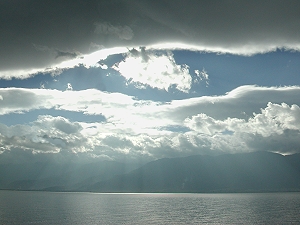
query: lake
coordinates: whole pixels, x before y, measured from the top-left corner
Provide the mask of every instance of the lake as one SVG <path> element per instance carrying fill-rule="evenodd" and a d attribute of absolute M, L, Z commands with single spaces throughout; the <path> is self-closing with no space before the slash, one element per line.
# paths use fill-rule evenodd
<path fill-rule="evenodd" d="M 300 193 L 253 193 L 231 194 L 109 194 L 85 193 L 50 192 L 0 191 L 0 224 L 80 224 L 165 224 L 300 224 Z"/>

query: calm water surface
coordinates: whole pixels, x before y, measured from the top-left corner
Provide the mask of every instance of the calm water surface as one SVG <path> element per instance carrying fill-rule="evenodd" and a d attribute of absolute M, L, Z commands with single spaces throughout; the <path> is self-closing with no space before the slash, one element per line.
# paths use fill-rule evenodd
<path fill-rule="evenodd" d="M 36 192 L 0 191 L 0 224 L 81 224 L 181 224 L 300 224 L 300 193 L 263 193 L 241 194 L 111 194 Z"/>

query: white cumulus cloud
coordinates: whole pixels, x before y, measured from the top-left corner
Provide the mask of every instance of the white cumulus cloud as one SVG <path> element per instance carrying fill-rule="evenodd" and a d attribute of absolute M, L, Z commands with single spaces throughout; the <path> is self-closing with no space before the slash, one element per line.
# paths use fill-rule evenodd
<path fill-rule="evenodd" d="M 171 53 L 165 54 L 157 54 L 154 52 L 149 52 L 142 48 L 141 47 L 141 51 L 135 50 L 136 49 L 131 50 L 124 60 L 114 65 L 114 69 L 120 72 L 120 74 L 126 78 L 128 82 L 141 84 L 148 85 L 153 88 L 162 89 L 168 91 L 170 87 L 174 86 L 178 90 L 183 92 L 187 92 L 191 89 L 192 78 L 189 71 L 189 67 L 185 64 L 181 65 L 177 65 Z"/>

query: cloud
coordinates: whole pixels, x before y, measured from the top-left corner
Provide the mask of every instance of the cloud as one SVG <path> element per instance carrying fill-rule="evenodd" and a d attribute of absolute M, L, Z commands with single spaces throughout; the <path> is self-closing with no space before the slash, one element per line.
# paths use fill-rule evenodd
<path fill-rule="evenodd" d="M 72 91 L 73 89 L 72 85 L 70 84 L 72 83 L 67 83 L 67 87 L 66 90 Z"/>
<path fill-rule="evenodd" d="M 98 34 L 112 35 L 116 35 L 121 39 L 126 40 L 130 40 L 132 39 L 134 35 L 132 29 L 128 26 L 114 26 L 108 23 L 104 22 L 105 23 L 95 23 L 95 25 L 96 27 L 94 32 Z"/>
<path fill-rule="evenodd" d="M 95 67 L 99 66 L 98 62 L 105 59 L 110 55 L 118 54 L 128 52 L 127 48 L 123 47 L 115 47 L 117 48 L 101 49 L 90 54 L 80 55 L 80 53 L 66 52 L 57 52 L 53 55 L 55 55 L 56 62 L 48 67 L 43 67 L 45 68 L 39 66 L 35 68 L 25 69 L 15 69 L 4 71 L 0 71 L 0 79 L 10 80 L 13 78 L 22 79 L 26 79 L 36 75 L 36 74 L 43 73 L 41 74 L 49 73 L 55 76 L 59 75 L 65 70 L 79 66 L 85 66 L 86 68 Z M 57 61 L 57 58 L 67 58 L 72 58 L 74 59 L 62 60 Z M 76 54 L 81 56 L 74 58 Z M 56 57 L 59 55 L 65 57 Z"/>
<path fill-rule="evenodd" d="M 218 146 L 222 146 L 222 148 L 219 147 L 216 149 L 221 150 L 237 152 L 242 151 L 263 151 L 261 150 L 283 153 L 299 153 L 300 144 L 296 141 L 300 136 L 300 109 L 298 105 L 292 105 L 290 106 L 284 103 L 280 104 L 274 104 L 269 102 L 266 108 L 261 109 L 261 113 L 257 114 L 255 113 L 248 120 L 235 118 L 228 118 L 224 120 L 217 120 L 204 114 L 199 114 L 185 120 L 185 125 L 199 134 L 207 135 L 218 141 Z M 240 149 L 234 149 L 233 146 L 239 146 Z M 226 143 L 227 147 L 221 144 Z"/>
<path fill-rule="evenodd" d="M 40 115 L 37 119 L 27 124 L 21 124 L 13 126 L 0 125 L 0 140 L 2 152 L 13 151 L 17 149 L 34 153 L 57 153 L 70 152 L 74 154 L 84 154 L 88 157 L 96 157 L 123 160 L 124 158 L 149 160 L 164 157 L 173 157 L 197 154 L 218 154 L 222 152 L 232 153 L 265 150 L 287 153 L 299 152 L 300 124 L 300 104 L 299 100 L 300 88 L 296 86 L 290 87 L 272 87 L 242 86 L 222 96 L 202 97 L 173 101 L 164 103 L 158 102 L 137 100 L 130 96 L 118 93 L 108 93 L 93 89 L 81 91 L 63 91 L 40 89 L 0 88 L 1 102 L 1 114 L 24 113 L 34 109 L 49 109 L 75 111 L 87 114 L 102 114 L 106 119 L 101 122 L 74 122 L 61 116 Z M 171 129 L 171 127 L 178 127 L 178 129 Z"/>
<path fill-rule="evenodd" d="M 67 51 L 63 51 L 58 49 L 50 48 L 46 46 L 39 45 L 33 44 L 34 48 L 39 51 L 47 52 L 52 55 L 55 56 L 55 60 L 56 59 L 60 57 L 64 57 L 68 59 L 69 58 L 75 58 L 81 54 L 78 52 Z"/>
<path fill-rule="evenodd" d="M 172 86 L 178 90 L 184 92 L 189 92 L 192 82 L 192 78 L 189 72 L 189 68 L 186 64 L 181 65 L 177 65 L 173 56 L 170 52 L 166 54 L 151 52 L 146 51 L 145 48 L 141 48 L 140 51 L 134 49 L 130 50 L 128 54 L 124 60 L 114 65 L 113 68 L 119 72 L 123 76 L 127 79 L 129 83 L 135 83 L 137 88 L 144 88 L 143 84 L 144 85 L 148 85 L 153 88 L 156 88 L 168 91 Z"/>
<path fill-rule="evenodd" d="M 81 125 L 77 122 L 71 123 L 68 119 L 61 117 L 42 116 L 41 115 L 36 123 L 40 125 L 49 127 L 53 126 L 56 129 L 65 133 L 65 134 L 69 134 L 76 133 L 82 129 Z"/>
<path fill-rule="evenodd" d="M 57 153 L 61 151 L 66 150 L 77 152 L 88 151 L 86 142 L 86 138 L 79 132 L 83 129 L 80 124 L 76 122 L 72 123 L 67 119 L 62 117 L 54 117 L 48 115 L 44 116 L 39 116 L 37 120 L 27 125 L 18 125 L 9 127 L 1 124 L 0 128 L 1 132 L 1 141 L 4 145 L 6 150 L 16 149 L 21 149 L 35 153 Z"/>
<path fill-rule="evenodd" d="M 17 157 L 13 157 L 17 160 L 21 160 L 22 156 L 26 158 L 34 157 L 32 155 L 47 155 L 48 158 L 59 157 L 62 155 L 70 159 L 76 155 L 82 158 L 94 158 L 115 160 L 122 161 L 125 157 L 129 160 L 141 160 L 146 161 L 164 157 L 187 155 L 191 153 L 203 153 L 209 149 L 199 151 L 198 144 L 204 141 L 195 137 L 192 145 L 187 135 L 172 133 L 162 136 L 147 134 L 139 134 L 127 133 L 120 129 L 116 132 L 108 129 L 109 125 L 93 123 L 83 123 L 71 122 L 65 118 L 61 117 L 54 117 L 47 115 L 44 116 L 39 116 L 37 120 L 27 125 L 6 126 L 0 123 L 0 132 L 1 130 L 0 142 L 3 147 L 0 160 L 11 152 L 13 155 L 17 152 L 24 152 Z M 96 129 L 92 134 L 89 129 Z"/>
<path fill-rule="evenodd" d="M 202 113 L 219 120 L 223 120 L 229 117 L 232 117 L 242 119 L 248 119 L 255 113 L 260 113 L 260 109 L 265 107 L 270 102 L 278 104 L 285 103 L 289 105 L 295 104 L 300 105 L 300 102 L 297 96 L 300 94 L 300 90 L 299 86 L 275 87 L 261 87 L 253 85 L 243 85 L 223 95 L 217 96 L 205 96 L 179 100 L 174 100 L 168 105 L 161 106 L 161 110 L 157 115 L 164 114 L 167 118 L 172 118 L 176 121 L 181 121 L 190 116 Z"/>
<path fill-rule="evenodd" d="M 57 50 L 56 53 L 56 55 L 57 53 L 56 58 L 62 57 L 71 58 L 75 58 L 79 55 L 81 54 L 79 53 L 73 52 L 61 51 Z"/>
<path fill-rule="evenodd" d="M 37 109 L 51 109 L 81 112 L 85 114 L 98 115 L 103 115 L 109 121 L 115 124 L 122 124 L 128 127 L 137 129 L 141 127 L 148 128 L 169 126 L 176 125 L 180 126 L 185 119 L 202 113 L 215 119 L 220 120 L 224 120 L 228 118 L 249 119 L 255 113 L 261 113 L 260 108 L 265 108 L 269 101 L 275 104 L 285 103 L 289 105 L 300 105 L 299 99 L 300 87 L 296 86 L 282 87 L 261 87 L 249 85 L 239 87 L 222 96 L 205 96 L 173 101 L 164 103 L 152 101 L 138 100 L 131 96 L 119 93 L 109 93 L 94 89 L 90 89 L 79 91 L 63 91 L 43 89 L 4 88 L 0 89 L 0 95 L 2 96 L 0 114 L 3 115 L 13 113 L 22 113 Z"/>
<path fill-rule="evenodd" d="M 139 117 L 133 117 L 139 113 L 132 114 L 133 109 L 140 109 L 143 105 L 148 103 L 145 101 L 138 101 L 133 99 L 133 97 L 118 93 L 108 93 L 93 89 L 78 91 L 68 91 L 70 90 L 63 91 L 44 89 L 5 88 L 4 88 L 0 90 L 0 92 L 3 99 L 1 103 L 0 115 L 4 115 L 14 113 L 23 113 L 39 109 L 48 109 L 63 110 L 77 112 L 81 112 L 85 114 L 96 115 L 104 115 L 109 120 L 114 123 L 130 123 L 134 126 L 133 118 L 137 119 Z M 123 120 L 125 115 L 129 121 Z"/>
<path fill-rule="evenodd" d="M 168 43 L 167 37 L 174 42 L 197 47 L 201 46 L 203 49 L 224 52 L 229 52 L 237 54 L 250 54 L 269 51 L 282 47 L 299 49 L 299 44 L 296 36 L 294 32 L 295 28 L 299 26 L 297 19 L 298 9 L 292 9 L 300 4 L 296 1 L 292 1 L 287 5 L 285 1 L 267 2 L 257 4 L 253 2 L 241 1 L 224 1 L 220 2 L 212 1 L 208 2 L 202 1 L 196 1 L 182 2 L 178 0 L 171 3 L 163 1 L 159 4 L 152 4 L 147 1 L 143 1 L 139 4 L 142 14 L 146 15 L 158 24 L 159 24 L 170 30 L 168 34 L 165 34 L 165 41 L 163 36 L 159 42 Z M 173 31 L 174 38 L 168 36 Z M 278 16 L 278 11 L 282 12 Z M 291 34 L 290 38 L 286 34 Z M 166 11 L 171 13 L 164 13 Z"/>
<path fill-rule="evenodd" d="M 262 137 L 262 136 L 257 134 L 253 135 L 248 134 L 247 137 L 245 134 L 243 137 L 244 142 L 246 142 L 248 148 L 252 150 L 260 150 L 276 152 L 282 154 L 292 154 L 299 153 L 299 141 L 300 135 L 299 130 L 291 130 L 287 129 L 281 134 L 274 134 L 266 137 Z"/>
<path fill-rule="evenodd" d="M 218 120 L 214 120 L 213 118 L 208 116 L 205 114 L 202 113 L 195 116 L 192 116 L 191 120 L 190 118 L 185 119 L 185 125 L 191 129 L 195 130 L 201 133 L 210 134 L 210 135 L 215 133 L 225 131 L 227 126 L 226 127 L 226 122 Z"/>
<path fill-rule="evenodd" d="M 299 107 L 295 105 L 289 106 L 282 104 L 281 105 L 269 103 L 259 114 L 254 115 L 249 120 L 245 120 L 234 118 L 228 118 L 224 120 L 216 120 L 211 117 L 202 115 L 196 115 L 190 120 L 186 120 L 186 125 L 190 126 L 193 130 L 182 133 L 180 132 L 166 132 L 162 135 L 153 133 L 139 133 L 127 132 L 124 127 L 115 125 L 110 123 L 96 123 L 72 122 L 65 118 L 59 116 L 55 117 L 47 115 L 39 116 L 37 120 L 29 124 L 25 125 L 8 126 L 0 125 L 1 136 L 0 139 L 1 145 L 5 147 L 4 152 L 20 149 L 31 152 L 35 154 L 42 153 L 50 153 L 63 154 L 63 152 L 69 152 L 73 153 L 69 157 L 73 157 L 72 155 L 84 154 L 86 158 L 93 157 L 97 157 L 118 160 L 123 160 L 125 156 L 129 160 L 151 160 L 163 157 L 173 157 L 186 156 L 196 154 L 212 154 L 245 152 L 261 150 L 272 151 L 283 153 L 292 153 L 299 152 L 299 147 L 300 128 L 298 125 L 300 121 L 299 116 Z M 293 120 L 295 126 L 290 125 Z M 200 119 L 204 122 L 199 123 Z M 228 130 L 232 132 L 223 132 Z"/>
<path fill-rule="evenodd" d="M 31 0 L 24 2 L 18 2 L 6 1 L 1 3 L 0 20 L 1 33 L 0 78 L 18 77 L 23 78 L 38 72 L 43 72 L 47 68 L 54 68 L 65 60 L 65 57 L 57 57 L 46 51 L 37 50 L 32 44 L 33 43 L 37 46 L 46 46 L 50 49 L 59 49 L 58 56 L 67 56 L 74 57 L 79 52 L 86 56 L 96 50 L 90 46 L 102 46 L 107 49 L 114 47 L 132 47 L 145 46 L 149 49 L 182 49 L 248 55 L 273 51 L 279 48 L 299 51 L 300 47 L 299 37 L 297 32 L 300 28 L 299 17 L 299 1 L 293 0 L 287 2 L 282 0 L 258 2 L 240 1 L 236 0 L 226 1 L 215 1 L 193 0 L 187 2 L 179 0 L 170 1 L 164 0 L 159 1 L 143 0 L 124 1 L 120 0 L 112 1 L 92 0 L 87 3 L 79 0 L 68 0 L 61 2 L 55 2 L 48 0 L 42 2 Z"/>
<path fill-rule="evenodd" d="M 209 76 L 206 70 L 203 67 L 202 71 L 196 70 L 194 71 L 196 75 L 196 79 L 193 80 L 195 81 L 193 82 L 198 83 L 202 81 L 205 81 L 207 87 L 209 84 Z"/>
<path fill-rule="evenodd" d="M 264 137 L 273 135 L 274 134 L 283 134 L 285 130 L 296 130 L 300 131 L 300 109 L 298 105 L 289 106 L 283 102 L 281 105 L 269 102 L 266 108 L 261 109 L 261 113 L 257 114 L 255 113 L 248 120 L 235 118 L 228 118 L 224 120 L 217 120 L 205 114 L 199 114 L 185 120 L 185 125 L 194 130 L 198 132 L 212 135 L 216 133 L 221 133 L 225 131 L 258 134 Z"/>

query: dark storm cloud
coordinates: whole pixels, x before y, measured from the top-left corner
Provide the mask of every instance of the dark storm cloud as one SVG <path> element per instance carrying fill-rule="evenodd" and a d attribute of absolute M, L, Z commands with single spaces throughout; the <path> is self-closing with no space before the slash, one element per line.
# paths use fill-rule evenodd
<path fill-rule="evenodd" d="M 76 54 L 78 53 L 72 52 L 58 51 L 57 50 L 57 54 L 56 58 L 62 57 L 71 58 L 75 58 L 79 55 Z"/>
<path fill-rule="evenodd" d="M 48 53 L 53 55 L 54 57 L 55 55 L 55 59 L 60 58 L 58 57 L 71 58 L 75 58 L 81 54 L 77 52 L 68 51 L 64 51 L 57 49 L 50 48 L 46 46 L 39 45 L 33 44 L 33 46 L 34 46 L 36 50 L 44 52 L 48 52 Z"/>
<path fill-rule="evenodd" d="M 187 0 L 189 1 L 171 0 L 135 0 L 131 1 L 117 0 L 108 1 L 98 0 L 85 1 L 81 0 L 67 0 L 63 1 L 51 0 L 41 1 L 37 0 L 19 1 L 0 1 L 0 46 L 1 50 L 0 59 L 1 77 L 5 73 L 7 77 L 14 76 L 12 71 L 28 69 L 45 68 L 60 62 L 66 58 L 58 56 L 69 56 L 74 57 L 80 53 L 85 54 L 90 53 L 92 45 L 108 47 L 121 46 L 129 47 L 146 46 L 154 44 L 161 44 L 166 47 L 181 47 L 177 44 L 163 45 L 172 42 L 189 45 L 183 48 L 192 48 L 200 50 L 207 50 L 240 54 L 248 54 L 269 51 L 277 47 L 300 49 L 300 2 L 295 0 L 283 1 L 276 0 L 270 1 L 237 1 L 233 0 L 215 1 Z M 33 45 L 46 46 L 50 49 L 59 49 L 54 56 L 47 51 L 39 51 Z"/>

